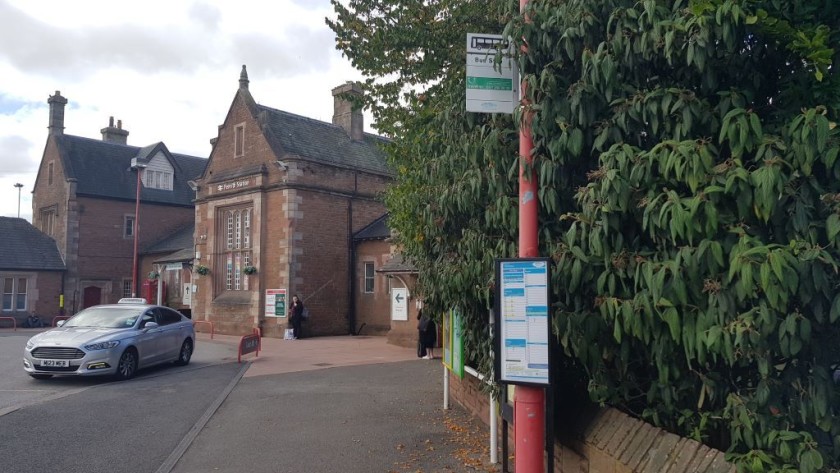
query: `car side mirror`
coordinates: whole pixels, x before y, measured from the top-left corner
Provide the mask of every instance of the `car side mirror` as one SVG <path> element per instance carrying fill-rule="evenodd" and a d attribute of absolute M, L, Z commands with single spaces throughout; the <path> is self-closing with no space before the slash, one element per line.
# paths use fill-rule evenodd
<path fill-rule="evenodd" d="M 148 330 L 149 329 L 153 329 L 159 327 L 159 326 L 156 322 L 152 322 L 150 321 L 145 324 L 144 328 Z"/>
<path fill-rule="evenodd" d="M 61 327 L 65 324 L 66 320 L 60 320 L 56 322 L 57 327 Z"/>

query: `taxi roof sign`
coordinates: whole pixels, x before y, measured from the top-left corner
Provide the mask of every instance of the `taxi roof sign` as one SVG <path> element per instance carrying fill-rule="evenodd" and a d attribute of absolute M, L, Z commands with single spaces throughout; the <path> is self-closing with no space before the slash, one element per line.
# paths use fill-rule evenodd
<path fill-rule="evenodd" d="M 144 298 L 123 298 L 119 299 L 118 304 L 147 304 L 147 300 Z"/>

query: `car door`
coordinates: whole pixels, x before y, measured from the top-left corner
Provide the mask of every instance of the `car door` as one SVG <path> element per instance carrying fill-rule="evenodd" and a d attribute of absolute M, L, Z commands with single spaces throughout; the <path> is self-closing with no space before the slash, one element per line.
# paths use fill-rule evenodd
<path fill-rule="evenodd" d="M 181 315 L 177 312 L 171 309 L 164 307 L 157 307 L 159 317 L 158 319 L 161 326 L 161 355 L 163 360 L 174 360 L 178 357 L 183 339 L 181 332 Z"/>
<path fill-rule="evenodd" d="M 158 316 L 157 311 L 153 308 L 148 308 L 142 313 L 139 325 L 139 332 L 137 338 L 137 345 L 139 361 L 141 366 L 148 366 L 157 362 L 162 358 L 161 347 L 161 339 L 162 327 L 147 327 L 147 323 L 151 322 L 158 323 Z"/>

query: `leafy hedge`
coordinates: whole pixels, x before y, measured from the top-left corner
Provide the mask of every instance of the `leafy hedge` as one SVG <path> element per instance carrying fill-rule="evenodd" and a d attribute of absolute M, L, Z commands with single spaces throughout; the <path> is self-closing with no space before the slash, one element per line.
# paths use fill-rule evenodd
<path fill-rule="evenodd" d="M 486 312 L 491 300 L 493 258 L 516 255 L 516 133 L 511 118 L 464 113 L 464 72 L 456 58 L 463 53 L 463 33 L 504 23 L 511 38 L 523 38 L 529 47 L 520 59 L 534 111 L 535 165 L 539 181 L 541 254 L 553 257 L 554 328 L 567 354 L 586 371 L 591 399 L 625 409 L 656 424 L 727 450 L 743 471 L 811 471 L 840 464 L 840 424 L 835 414 L 838 398 L 831 371 L 840 358 L 838 347 L 840 232 L 840 132 L 835 125 L 840 111 L 840 82 L 836 68 L 840 54 L 840 4 L 832 1 L 730 0 L 532 0 L 526 23 L 511 2 L 432 2 L 357 0 L 336 8 L 340 48 L 372 79 L 368 83 L 378 117 L 396 140 L 391 152 L 399 179 L 386 200 L 406 255 L 420 267 L 424 295 L 434 307 L 460 306 L 468 319 L 468 348 L 484 370 L 489 370 Z M 356 52 L 367 38 L 377 38 L 382 57 L 364 59 Z M 432 23 L 448 36 L 425 37 L 421 22 Z"/>

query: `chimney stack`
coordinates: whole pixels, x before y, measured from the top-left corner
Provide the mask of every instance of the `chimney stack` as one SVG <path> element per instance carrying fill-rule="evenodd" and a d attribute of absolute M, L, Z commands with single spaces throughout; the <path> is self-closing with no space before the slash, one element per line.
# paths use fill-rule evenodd
<path fill-rule="evenodd" d="M 50 96 L 48 102 L 50 109 L 49 123 L 48 128 L 50 136 L 54 136 L 63 135 L 64 125 L 64 110 L 67 103 L 67 99 L 60 95 L 60 91 L 56 91 L 54 96 Z"/>
<path fill-rule="evenodd" d="M 123 130 L 121 120 L 116 121 L 118 126 L 114 127 L 114 118 L 112 115 L 109 119 L 109 126 L 100 130 L 102 135 L 102 140 L 106 142 L 121 144 L 126 145 L 127 143 L 127 137 L 130 133 L 126 130 Z"/>
<path fill-rule="evenodd" d="M 334 98 L 334 112 L 332 123 L 342 127 L 352 140 L 357 141 L 363 140 L 364 134 L 362 107 L 363 92 L 361 87 L 358 83 L 348 82 L 332 89 L 332 94 Z"/>

